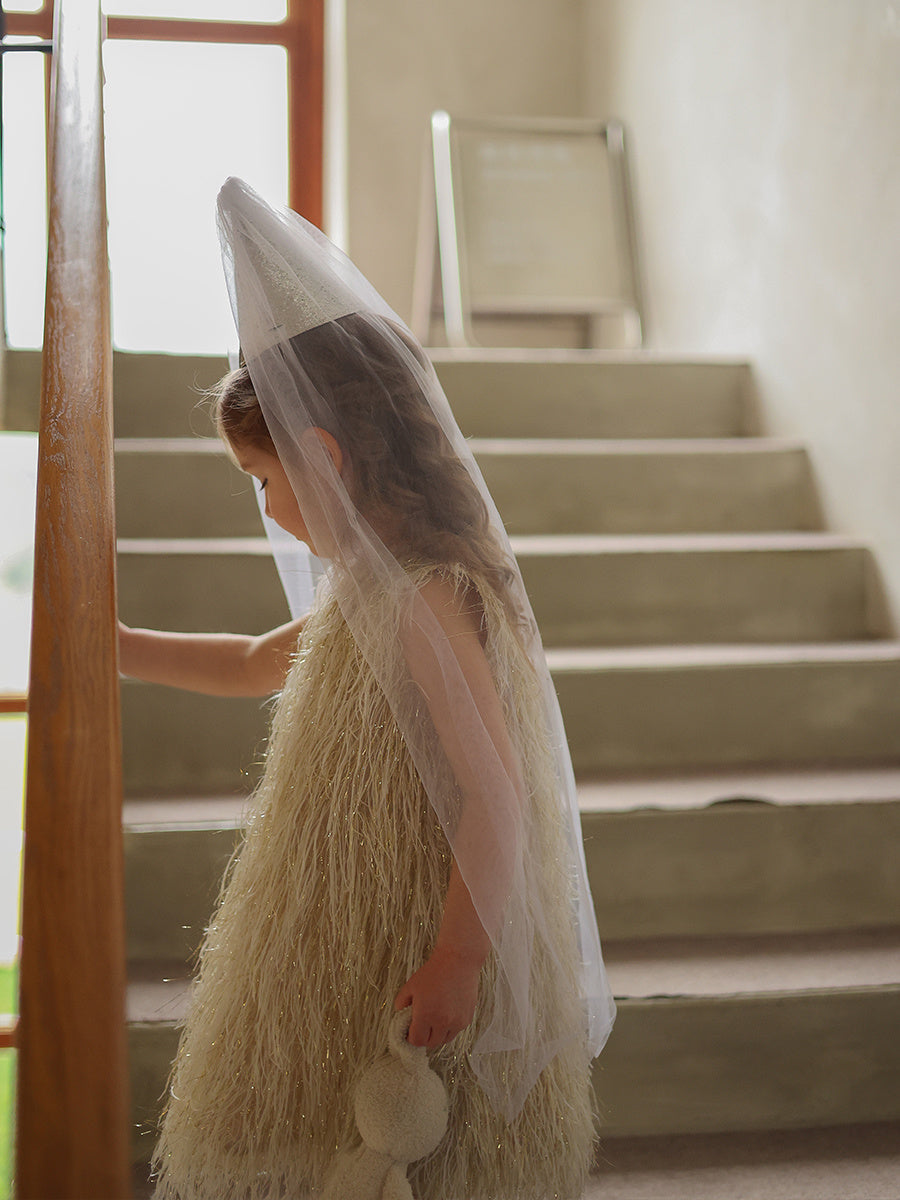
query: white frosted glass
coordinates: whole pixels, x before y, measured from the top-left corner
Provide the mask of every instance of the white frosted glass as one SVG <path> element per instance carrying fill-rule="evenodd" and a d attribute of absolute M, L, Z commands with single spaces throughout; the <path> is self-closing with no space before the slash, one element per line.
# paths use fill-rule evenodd
<path fill-rule="evenodd" d="M 44 0 L 26 0 L 23 2 L 14 0 L 8 1 L 3 4 L 3 9 L 7 14 L 12 13 L 34 13 L 42 11 L 44 7 Z"/>
<path fill-rule="evenodd" d="M 6 230 L 4 248 L 6 323 L 10 345 L 17 347 L 37 347 L 42 343 L 47 240 L 44 57 L 36 52 L 5 55 L 3 69 L 4 113 L 4 198 Z"/>
<path fill-rule="evenodd" d="M 278 204 L 287 201 L 287 59 L 282 47 L 116 41 L 104 45 L 107 174 L 114 342 L 120 349 L 220 354 L 236 342 L 223 279 L 215 225 L 215 202 L 219 187 L 229 174 L 243 177 Z"/>
<path fill-rule="evenodd" d="M 0 721 L 0 965 L 9 964 L 17 958 L 20 897 L 20 877 L 25 754 L 27 725 L 25 716 L 1 716 Z"/>
<path fill-rule="evenodd" d="M 284 20 L 287 14 L 287 0 L 131 0 L 104 0 L 102 7 L 103 13 L 113 16 L 125 16 L 265 23 L 276 23 Z"/>
<path fill-rule="evenodd" d="M 37 434 L 0 431 L 0 573 L 0 690 L 24 691 L 27 686 L 29 654 L 37 457 Z M 25 716 L 0 716 L 0 965 L 14 960 L 17 950 L 21 832 L 26 726 Z"/>
<path fill-rule="evenodd" d="M 29 665 L 37 461 L 37 435 L 32 433 L 0 431 L 0 600 L 0 691 L 22 692 L 27 689 Z"/>

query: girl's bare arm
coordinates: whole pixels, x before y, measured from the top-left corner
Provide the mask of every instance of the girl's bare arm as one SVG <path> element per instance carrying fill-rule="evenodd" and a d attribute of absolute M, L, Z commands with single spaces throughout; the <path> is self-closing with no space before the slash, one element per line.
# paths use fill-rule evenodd
<path fill-rule="evenodd" d="M 238 697 L 267 696 L 281 688 L 305 620 L 300 618 L 260 636 L 211 633 L 179 633 L 130 628 L 119 623 L 120 670 L 123 674 L 144 680 L 212 695 Z"/>
<path fill-rule="evenodd" d="M 412 1004 L 412 1017 L 408 1037 L 411 1044 L 435 1048 L 450 1041 L 472 1021 L 477 1006 L 480 972 L 490 950 L 490 941 L 476 912 L 466 885 L 454 860 L 444 905 L 443 919 L 434 949 L 425 963 L 406 983 L 395 998 L 395 1009 L 402 1009 Z"/>
<path fill-rule="evenodd" d="M 434 1048 L 450 1040 L 472 1021 L 477 1001 L 480 972 L 492 945 L 454 858 L 440 928 L 433 951 L 421 968 L 408 980 L 395 999 L 395 1008 L 412 1007 L 409 1042 Z M 500 808 L 499 823 L 484 819 L 483 784 L 475 777 L 451 706 L 441 682 L 442 674 L 426 639 L 412 633 L 406 638 L 410 672 L 423 692 L 439 737 L 466 802 L 457 831 L 457 845 L 465 845 L 470 867 L 479 862 L 482 879 L 488 872 L 495 883 L 494 918 L 499 918 L 509 868 L 497 840 L 500 830 L 514 840 L 517 812 L 503 814 L 509 803 L 494 795 L 491 800 Z M 481 642 L 480 607 L 456 596 L 448 584 L 436 578 L 419 590 L 446 634 L 499 761 L 510 779 L 516 778 L 517 766 L 501 707 Z"/>

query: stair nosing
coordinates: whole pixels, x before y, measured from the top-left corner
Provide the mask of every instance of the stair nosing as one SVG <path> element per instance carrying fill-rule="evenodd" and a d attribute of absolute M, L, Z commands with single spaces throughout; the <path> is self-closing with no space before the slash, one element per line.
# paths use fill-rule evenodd
<path fill-rule="evenodd" d="M 522 557 L 559 556 L 715 553 L 868 552 L 867 543 L 846 535 L 812 531 L 771 531 L 773 532 L 608 534 L 580 533 L 513 535 L 509 542 L 515 554 Z M 266 536 L 178 538 L 152 537 L 139 538 L 125 537 L 117 538 L 117 549 L 120 554 L 225 555 L 240 554 L 267 555 L 271 553 Z"/>
<path fill-rule="evenodd" d="M 177 437 L 115 437 L 114 442 L 114 453 L 119 454 L 191 454 L 195 453 L 208 454 L 225 457 L 227 453 L 225 446 L 218 437 L 196 435 Z"/>
<path fill-rule="evenodd" d="M 834 665 L 843 663 L 900 662 L 900 640 L 874 639 L 869 641 L 799 643 L 715 644 L 619 647 L 549 648 L 544 651 L 551 671 L 586 671 L 607 670 L 721 668 L 748 666 Z"/>
<path fill-rule="evenodd" d="M 489 365 L 513 363 L 567 363 L 627 366 L 654 366 L 734 368 L 750 369 L 751 359 L 726 353 L 682 354 L 653 349 L 624 350 L 588 348 L 468 347 L 463 348 L 425 347 L 425 352 L 433 363 L 441 365 L 464 364 L 485 364 Z"/>
<path fill-rule="evenodd" d="M 776 531 L 753 532 L 652 533 L 640 534 L 540 534 L 511 536 L 510 543 L 517 556 L 610 555 L 709 553 L 777 553 L 838 551 L 865 552 L 869 549 L 865 542 L 847 535 L 815 531 Z"/>
<path fill-rule="evenodd" d="M 896 926 L 878 930 L 722 936 L 655 937 L 604 941 L 604 957 L 612 980 L 632 978 L 631 984 L 612 984 L 617 994 L 637 998 L 672 997 L 676 998 L 796 995 L 879 988 L 900 989 L 900 929 Z M 674 976 L 680 985 L 665 982 Z"/>
<path fill-rule="evenodd" d="M 577 779 L 577 794 L 582 817 L 656 812 L 677 813 L 685 812 L 724 811 L 732 803 L 756 803 L 774 809 L 843 805 L 900 804 L 900 761 L 896 765 L 855 769 L 837 766 L 819 768 L 804 767 L 763 770 L 754 768 L 672 772 L 632 773 L 622 776 L 585 777 Z"/>
<path fill-rule="evenodd" d="M 767 455 L 806 452 L 806 444 L 796 439 L 737 435 L 733 437 L 685 438 L 562 438 L 558 439 L 526 437 L 493 438 L 475 437 L 468 439 L 468 445 L 475 456 L 511 457 L 529 455 L 603 457 L 660 456 L 671 457 L 697 455 L 706 457 L 740 455 Z"/>
<path fill-rule="evenodd" d="M 859 930 L 819 933 L 656 938 L 603 941 L 604 957 L 616 1001 L 669 1003 L 674 1002 L 731 1003 L 755 999 L 778 1003 L 785 998 L 900 991 L 900 931 L 896 926 L 880 930 Z M 157 1024 L 176 1022 L 187 999 L 193 974 L 186 963 L 167 959 L 133 961 L 129 964 L 128 1001 L 129 1022 Z M 156 1001 L 155 1016 L 135 1017 L 141 989 L 147 989 Z M 833 982 L 824 977 L 831 969 Z M 148 999 L 142 1002 L 147 1013 Z"/>

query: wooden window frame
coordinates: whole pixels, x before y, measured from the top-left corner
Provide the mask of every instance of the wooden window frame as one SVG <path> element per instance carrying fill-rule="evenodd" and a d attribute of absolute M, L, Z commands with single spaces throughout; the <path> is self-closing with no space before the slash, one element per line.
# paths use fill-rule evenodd
<path fill-rule="evenodd" d="M 288 122 L 288 170 L 290 207 L 321 228 L 323 217 L 324 38 L 324 0 L 287 0 L 287 17 L 281 22 L 269 23 L 209 21 L 205 20 L 109 16 L 106 22 L 106 37 L 116 39 L 283 46 L 287 54 Z M 47 0 L 38 13 L 6 13 L 7 35 L 33 36 L 48 40 L 52 38 L 54 0 Z"/>

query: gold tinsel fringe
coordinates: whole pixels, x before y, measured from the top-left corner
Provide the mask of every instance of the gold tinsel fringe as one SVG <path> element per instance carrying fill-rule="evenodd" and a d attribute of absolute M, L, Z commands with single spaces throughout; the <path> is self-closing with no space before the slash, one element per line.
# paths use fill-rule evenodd
<path fill-rule="evenodd" d="M 267 762 L 240 852 L 233 860 L 203 946 L 154 1159 L 158 1200 L 268 1200 L 314 1196 L 336 1152 L 356 1142 L 351 1097 L 360 1073 L 385 1045 L 395 993 L 428 955 L 437 931 L 451 862 L 447 845 L 374 674 L 364 662 L 333 598 L 311 615 L 275 713 Z M 492 1110 L 466 1058 L 483 1024 L 491 989 L 491 962 L 482 981 L 482 1003 L 473 1026 L 430 1059 L 449 1089 L 451 1121 L 437 1151 L 410 1169 L 417 1200 L 573 1200 L 581 1195 L 594 1155 L 595 1127 L 588 1063 L 583 1048 L 569 1044 L 545 1069 L 511 1126 Z M 556 794 L 537 684 L 499 600 L 485 587 L 487 650 L 533 801 L 532 848 L 544 860 L 544 900 L 554 919 L 536 953 L 533 988 L 564 1023 L 574 999 L 575 943 L 564 877 L 558 872 Z"/>

